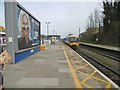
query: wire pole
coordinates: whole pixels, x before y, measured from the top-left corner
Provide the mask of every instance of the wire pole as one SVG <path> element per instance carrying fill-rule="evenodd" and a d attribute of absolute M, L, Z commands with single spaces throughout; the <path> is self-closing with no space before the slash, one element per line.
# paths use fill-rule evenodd
<path fill-rule="evenodd" d="M 47 26 L 47 39 L 48 41 L 49 31 L 49 24 L 52 22 L 45 22 Z"/>

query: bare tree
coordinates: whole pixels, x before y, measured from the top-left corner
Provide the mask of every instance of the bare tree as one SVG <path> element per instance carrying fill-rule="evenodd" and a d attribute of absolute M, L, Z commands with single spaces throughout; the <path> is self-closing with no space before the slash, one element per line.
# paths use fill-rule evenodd
<path fill-rule="evenodd" d="M 94 21 L 93 14 L 92 14 L 89 16 L 90 28 L 93 28 L 94 26 Z"/>

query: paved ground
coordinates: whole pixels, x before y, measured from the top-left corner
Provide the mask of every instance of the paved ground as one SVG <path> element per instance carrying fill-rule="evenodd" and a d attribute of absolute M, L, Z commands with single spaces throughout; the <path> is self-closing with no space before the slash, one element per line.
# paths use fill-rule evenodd
<path fill-rule="evenodd" d="M 4 84 L 5 88 L 75 88 L 74 79 L 73 81 L 72 75 L 68 66 L 68 64 L 65 58 L 62 47 L 60 42 L 58 42 L 54 45 L 49 45 L 47 41 L 46 45 L 46 49 L 45 51 L 41 51 L 19 62 L 15 64 L 10 64 L 5 66 L 4 72 L 5 80 Z"/>

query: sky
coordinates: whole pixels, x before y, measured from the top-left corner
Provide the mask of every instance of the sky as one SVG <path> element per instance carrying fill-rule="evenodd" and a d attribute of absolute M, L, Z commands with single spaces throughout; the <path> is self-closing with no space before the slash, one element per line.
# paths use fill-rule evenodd
<path fill-rule="evenodd" d="M 4 7 L 3 9 L 4 5 L 3 3 L 0 3 L 0 26 L 5 26 L 5 25 L 4 21 L 5 23 L 4 14 Z M 3 2 L 3 0 L 0 0 L 0 2 Z"/>
<path fill-rule="evenodd" d="M 53 34 L 53 33 L 53 29 L 55 31 L 54 33 L 57 34 L 61 35 L 62 37 L 66 37 L 67 35 L 71 33 L 77 35 L 79 34 L 79 27 L 81 33 L 85 31 L 88 18 L 88 16 L 92 13 L 93 13 L 95 8 L 99 8 L 101 7 L 100 4 L 102 1 L 103 0 L 99 0 L 93 1 L 95 0 L 89 0 L 89 3 L 88 0 L 68 0 L 70 1 L 66 0 L 43 0 L 45 1 L 37 0 L 31 1 L 27 0 L 23 2 L 23 0 L 16 0 L 27 10 L 36 18 L 41 22 L 41 33 L 46 35 L 47 33 L 47 27 L 45 22 L 50 21 L 48 22 L 52 22 L 49 25 L 49 34 Z"/>

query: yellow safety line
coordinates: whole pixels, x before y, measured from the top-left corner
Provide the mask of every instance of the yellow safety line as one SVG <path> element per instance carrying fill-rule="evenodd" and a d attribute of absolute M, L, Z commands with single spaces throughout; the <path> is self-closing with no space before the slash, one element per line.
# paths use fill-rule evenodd
<path fill-rule="evenodd" d="M 87 64 L 85 62 L 81 61 L 78 62 L 82 64 L 84 64 L 82 65 Z"/>
<path fill-rule="evenodd" d="M 80 82 L 83 83 L 87 81 L 87 80 L 93 76 L 96 72 L 96 69 L 95 71 L 82 81 Z"/>
<path fill-rule="evenodd" d="M 78 71 L 77 72 L 82 74 L 86 76 L 88 76 L 88 74 Z M 76 70 L 77 70 L 77 69 L 76 68 Z"/>
<path fill-rule="evenodd" d="M 95 70 L 85 67 L 85 69 L 87 69 L 93 71 Z"/>
<path fill-rule="evenodd" d="M 69 61 L 68 57 L 63 46 L 62 44 L 62 46 L 63 50 L 68 63 L 70 69 L 74 80 L 75 84 L 77 88 L 82 88 L 81 84 L 73 68 L 70 62 Z"/>
<path fill-rule="evenodd" d="M 74 64 L 79 63 L 76 61 L 74 62 L 71 63 Z"/>
<path fill-rule="evenodd" d="M 85 83 L 81 84 L 85 86 L 88 88 L 93 88 L 93 87 Z"/>
<path fill-rule="evenodd" d="M 92 78 L 103 82 L 107 83 L 109 82 L 102 79 L 98 78 L 94 76 L 92 76 Z M 88 74 L 78 71 L 77 72 L 87 76 L 90 76 Z"/>
<path fill-rule="evenodd" d="M 89 65 L 87 64 L 84 65 L 79 67 L 76 69 L 80 69 L 85 67 Z"/>
<path fill-rule="evenodd" d="M 96 79 L 105 83 L 108 83 L 109 82 L 102 79 L 92 76 L 92 78 Z M 80 73 L 86 76 L 88 76 L 88 74 L 85 74 L 85 73 L 78 71 L 78 73 Z M 92 88 L 88 85 L 84 83 L 81 84 L 90 88 Z M 106 86 L 108 88 L 108 86 Z M 110 86 L 109 87 L 110 87 Z"/>
<path fill-rule="evenodd" d="M 77 68 L 78 70 L 79 68 L 82 69 L 81 67 L 84 65 L 77 65 L 75 64 L 74 66 Z M 93 71 L 94 70 L 86 67 L 83 68 L 88 69 Z M 84 64 L 85 65 L 85 64 Z"/>
<path fill-rule="evenodd" d="M 97 80 L 101 81 L 105 83 L 107 83 L 109 82 L 104 80 L 93 76 L 92 78 L 96 79 Z"/>
<path fill-rule="evenodd" d="M 106 88 L 110 88 L 112 84 L 109 82 L 107 86 L 106 87 Z"/>

